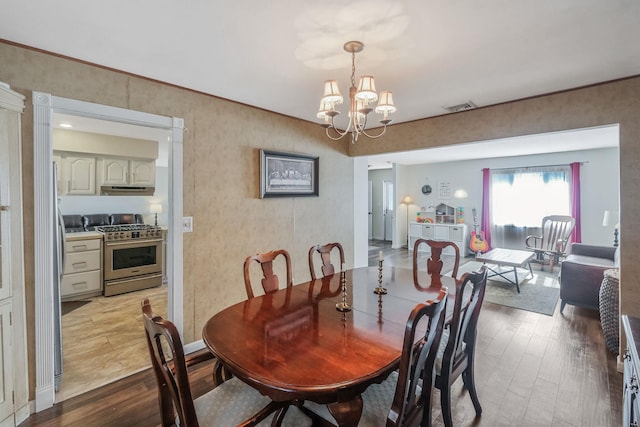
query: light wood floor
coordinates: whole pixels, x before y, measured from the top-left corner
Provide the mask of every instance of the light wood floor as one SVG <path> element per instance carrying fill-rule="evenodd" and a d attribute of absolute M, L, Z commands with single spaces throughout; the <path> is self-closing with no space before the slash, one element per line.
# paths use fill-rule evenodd
<path fill-rule="evenodd" d="M 149 356 L 144 334 L 140 304 L 142 298 L 150 298 L 154 311 L 166 318 L 167 306 L 167 285 L 109 297 L 101 296 L 87 299 L 85 304 L 69 303 L 77 307 L 62 316 L 63 350 L 63 375 L 60 389 L 56 394 L 56 403 L 130 375 L 150 366 Z"/>
<path fill-rule="evenodd" d="M 510 426 L 607 427 L 621 425 L 622 397 L 622 374 L 617 371 L 616 356 L 606 351 L 597 312 L 566 306 L 564 315 L 560 315 L 558 307 L 553 316 L 548 316 L 484 302 L 479 322 L 476 356 L 476 383 L 483 410 L 482 416 L 477 419 L 470 399 L 459 380 L 453 387 L 453 417 L 455 426 Z M 22 426 L 155 426 L 159 425 L 157 393 L 154 377 L 150 370 L 144 370 L 134 375 L 85 394 L 67 400 L 29 418 Z M 203 364 L 194 369 L 191 378 L 195 398 L 211 387 L 211 364 Z M 385 265 L 406 266 L 411 260 L 406 250 L 385 248 Z M 437 390 L 434 397 L 434 426 L 443 426 L 438 395 Z M 370 263 L 377 266 L 378 247 L 370 250 Z"/>

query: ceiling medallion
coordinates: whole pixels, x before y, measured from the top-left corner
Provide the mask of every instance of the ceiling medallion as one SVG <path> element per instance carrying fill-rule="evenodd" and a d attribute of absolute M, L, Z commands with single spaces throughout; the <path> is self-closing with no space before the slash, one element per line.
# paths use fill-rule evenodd
<path fill-rule="evenodd" d="M 327 136 L 333 140 L 339 140 L 351 132 L 351 142 L 355 143 L 361 133 L 369 138 L 377 138 L 385 134 L 387 126 L 391 121 L 389 114 L 396 111 L 391 91 L 381 91 L 379 97 L 376 92 L 374 78 L 368 75 L 361 76 L 357 88 L 355 84 L 355 54 L 361 52 L 364 47 L 363 43 L 358 41 L 350 41 L 344 44 L 344 50 L 352 54 L 351 86 L 349 90 L 349 121 L 344 131 L 340 131 L 334 124 L 334 118 L 341 113 L 335 109 L 335 105 L 343 103 L 343 96 L 340 94 L 336 80 L 327 80 L 324 84 L 324 91 L 317 117 L 325 121 L 321 124 L 326 130 Z M 384 116 L 380 122 L 384 126 L 381 132 L 375 135 L 370 134 L 366 130 L 368 114 L 375 110 L 368 105 L 377 102 L 375 112 Z"/>

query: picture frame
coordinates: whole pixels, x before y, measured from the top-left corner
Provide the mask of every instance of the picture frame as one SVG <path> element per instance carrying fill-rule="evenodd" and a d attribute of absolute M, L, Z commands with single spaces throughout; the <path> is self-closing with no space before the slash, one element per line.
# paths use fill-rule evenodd
<path fill-rule="evenodd" d="M 261 187 L 260 198 L 281 197 L 319 196 L 319 157 L 302 154 L 282 152 L 261 149 L 261 169 L 260 173 L 261 179 Z"/>
<path fill-rule="evenodd" d="M 438 186 L 438 198 L 443 200 L 447 200 L 452 198 L 453 194 L 452 185 L 450 181 L 439 181 Z"/>

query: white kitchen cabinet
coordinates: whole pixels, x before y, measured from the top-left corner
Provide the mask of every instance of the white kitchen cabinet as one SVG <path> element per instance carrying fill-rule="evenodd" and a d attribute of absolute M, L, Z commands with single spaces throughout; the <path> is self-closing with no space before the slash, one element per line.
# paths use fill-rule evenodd
<path fill-rule="evenodd" d="M 140 186 L 151 186 L 155 185 L 155 176 L 156 172 L 155 167 L 155 160 L 149 160 L 142 159 L 138 160 L 131 160 L 130 163 L 131 176 L 130 177 L 130 184 Z"/>
<path fill-rule="evenodd" d="M 124 185 L 128 184 L 129 166 L 129 161 L 126 159 L 106 158 L 102 158 L 99 160 L 100 166 L 100 185 Z"/>
<path fill-rule="evenodd" d="M 126 185 L 145 186 L 153 186 L 155 183 L 155 160 L 141 159 L 108 158 L 106 157 L 99 160 L 100 166 L 100 185 L 107 185 L 122 186 Z"/>
<path fill-rule="evenodd" d="M 22 166 L 21 117 L 24 106 L 24 96 L 13 91 L 6 85 L 0 82 L 0 347 L 0 426 L 19 426 L 30 414 L 29 395 L 28 364 L 23 362 L 28 359 L 27 344 L 25 300 L 26 293 L 24 263 Z"/>
<path fill-rule="evenodd" d="M 0 345 L 2 345 L 2 349 L 8 349 L 0 352 L 0 372 L 2 375 L 2 380 L 0 380 L 0 425 L 4 425 L 11 426 L 15 425 L 13 395 L 14 388 L 13 377 L 13 367 L 12 352 L 13 342 L 11 322 L 12 310 L 12 304 L 11 299 L 0 301 Z"/>
<path fill-rule="evenodd" d="M 468 247 L 468 228 L 466 224 L 445 224 L 423 223 L 413 222 L 409 224 L 409 250 L 413 252 L 415 241 L 420 238 L 436 240 L 445 240 L 454 242 L 458 246 L 461 258 L 467 256 L 469 252 Z M 424 244 L 418 249 L 421 251 L 429 251 L 428 245 Z M 453 249 L 448 248 L 442 253 L 452 255 Z"/>
<path fill-rule="evenodd" d="M 58 152 L 54 154 L 54 160 L 57 166 L 58 180 L 58 195 L 94 195 L 96 192 L 96 158 L 92 156 L 80 155 L 76 155 Z"/>
<path fill-rule="evenodd" d="M 102 294 L 102 236 L 97 236 L 98 233 L 75 233 L 67 235 L 65 254 L 64 274 L 62 280 L 60 292 L 62 301 L 72 301 L 78 299 Z"/>

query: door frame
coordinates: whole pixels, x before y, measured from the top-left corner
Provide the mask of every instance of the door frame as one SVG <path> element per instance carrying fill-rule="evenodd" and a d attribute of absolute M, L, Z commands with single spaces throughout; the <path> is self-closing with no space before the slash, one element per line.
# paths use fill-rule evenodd
<path fill-rule="evenodd" d="M 53 188 L 51 181 L 53 170 L 52 129 L 54 112 L 168 130 L 172 138 L 169 151 L 169 166 L 170 176 L 168 188 L 169 221 L 167 261 L 168 291 L 168 315 L 181 333 L 183 326 L 183 241 L 181 220 L 183 213 L 182 191 L 183 169 L 183 138 L 184 122 L 182 118 L 170 117 L 54 96 L 50 94 L 34 91 L 32 95 L 34 112 L 34 252 L 35 310 L 35 358 L 36 364 L 35 411 L 39 412 L 50 407 L 55 403 L 53 322 L 54 310 L 53 291 L 52 287 L 54 235 L 53 219 Z"/>
<path fill-rule="evenodd" d="M 383 219 L 383 240 L 393 242 L 395 231 L 395 183 L 393 179 L 382 179 L 382 193 L 383 207 L 382 211 Z M 389 210 L 387 207 L 390 203 L 393 208 L 391 211 L 391 217 L 389 220 L 387 217 Z M 390 238 L 387 238 L 387 230 L 391 234 Z M 389 194 L 388 188 L 391 187 L 391 197 Z"/>

